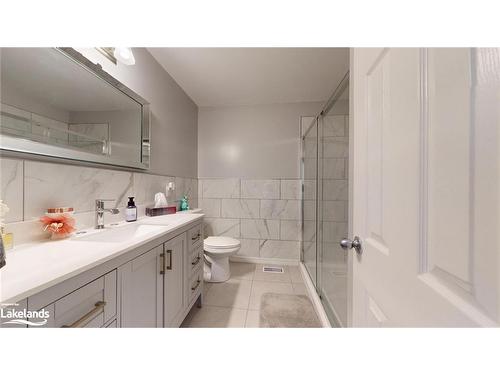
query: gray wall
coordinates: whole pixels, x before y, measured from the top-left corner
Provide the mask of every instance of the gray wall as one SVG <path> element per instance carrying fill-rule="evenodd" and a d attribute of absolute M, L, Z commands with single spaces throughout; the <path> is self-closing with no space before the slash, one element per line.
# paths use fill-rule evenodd
<path fill-rule="evenodd" d="M 93 48 L 81 48 L 80 51 L 89 59 L 102 65 L 104 70 L 146 99 L 151 103 L 152 121 L 152 151 L 150 172 L 155 174 L 179 176 L 193 178 L 197 177 L 197 137 L 198 109 L 196 105 L 173 79 L 159 64 L 145 48 L 132 48 L 137 63 L 132 66 L 126 66 L 122 64 L 115 65 Z"/>
<path fill-rule="evenodd" d="M 200 108 L 198 134 L 199 154 L 199 204 L 206 214 L 205 223 L 206 234 L 231 236 L 241 240 L 242 247 L 235 257 L 279 263 L 299 261 L 300 252 L 301 203 L 300 198 L 300 128 L 301 116 L 309 116 L 316 115 L 324 103 L 293 103 L 284 104 L 214 108 Z"/>
<path fill-rule="evenodd" d="M 298 103 L 251 106 L 224 107 L 214 108 L 200 107 L 198 117 L 198 178 L 223 177 L 232 177 L 266 179 L 273 178 L 300 178 L 300 117 L 316 115 L 324 103 L 313 102 L 311 103 Z"/>

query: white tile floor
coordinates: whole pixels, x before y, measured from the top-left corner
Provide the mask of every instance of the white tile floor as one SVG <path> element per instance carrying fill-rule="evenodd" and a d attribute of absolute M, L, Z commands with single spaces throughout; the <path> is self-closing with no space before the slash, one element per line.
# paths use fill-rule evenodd
<path fill-rule="evenodd" d="M 260 303 L 262 294 L 268 292 L 291 294 L 307 294 L 299 268 L 295 266 L 285 266 L 283 274 L 267 273 L 262 272 L 262 264 L 239 263 L 233 262 L 231 266 L 231 279 L 224 283 L 205 283 L 204 301 L 202 308 L 193 307 L 181 327 L 211 328 L 234 327 L 246 327 L 250 328 L 259 327 Z"/>

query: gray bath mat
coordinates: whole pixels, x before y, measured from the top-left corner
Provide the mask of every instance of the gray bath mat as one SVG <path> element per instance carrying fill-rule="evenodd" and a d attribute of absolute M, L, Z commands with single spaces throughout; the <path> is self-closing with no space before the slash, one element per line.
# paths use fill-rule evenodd
<path fill-rule="evenodd" d="M 267 328 L 316 328 L 321 327 L 313 306 L 308 297 L 304 295 L 296 295 L 272 293 L 264 293 L 261 298 L 260 321 L 260 327 Z"/>

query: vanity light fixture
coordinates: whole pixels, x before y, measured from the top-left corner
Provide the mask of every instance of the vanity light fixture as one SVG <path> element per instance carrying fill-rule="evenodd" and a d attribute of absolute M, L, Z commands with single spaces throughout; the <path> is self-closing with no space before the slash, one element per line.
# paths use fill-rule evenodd
<path fill-rule="evenodd" d="M 116 65 L 118 61 L 126 65 L 135 65 L 135 59 L 131 48 L 125 47 L 95 47 L 98 51 L 106 57 L 112 62 Z"/>
<path fill-rule="evenodd" d="M 126 65 L 134 65 L 135 63 L 135 58 L 131 49 L 132 48 L 124 47 L 115 47 L 114 50 L 113 55 L 117 60 L 118 61 Z"/>

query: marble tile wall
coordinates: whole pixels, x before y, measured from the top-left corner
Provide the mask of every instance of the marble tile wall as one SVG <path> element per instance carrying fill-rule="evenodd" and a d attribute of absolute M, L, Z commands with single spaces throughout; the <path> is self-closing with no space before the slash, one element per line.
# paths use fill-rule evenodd
<path fill-rule="evenodd" d="M 269 258 L 298 261 L 300 257 L 301 213 L 301 183 L 299 179 L 273 179 L 203 178 L 199 180 L 199 205 L 206 215 L 205 224 L 205 235 L 231 236 L 241 240 L 242 246 L 237 256 L 251 258 Z"/>
<path fill-rule="evenodd" d="M 37 220 L 45 211 L 49 207 L 72 206 L 75 210 L 75 216 L 79 229 L 94 225 L 94 202 L 96 198 L 111 199 L 116 201 L 107 203 L 109 207 L 124 208 L 128 200 L 127 196 L 134 196 L 140 215 L 145 213 L 145 207 L 154 203 L 154 194 L 158 192 L 164 192 L 167 182 L 175 182 L 175 190 L 169 198 L 169 204 L 178 204 L 183 195 L 187 195 L 192 208 L 198 208 L 198 179 L 155 175 L 144 173 L 34 161 L 20 159 L 0 158 L 0 197 L 11 209 L 4 219 L 8 230 L 15 232 L 15 244 L 35 239 L 44 234 L 38 231 Z M 106 215 L 106 222 L 123 221 L 123 210 L 119 215 Z M 37 232 L 31 236 L 26 233 Z"/>

